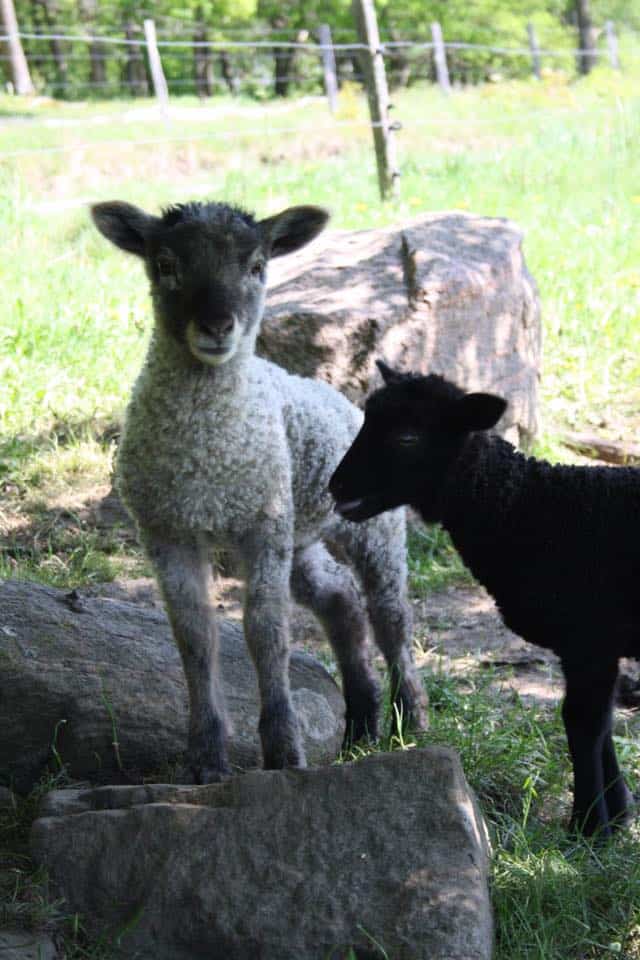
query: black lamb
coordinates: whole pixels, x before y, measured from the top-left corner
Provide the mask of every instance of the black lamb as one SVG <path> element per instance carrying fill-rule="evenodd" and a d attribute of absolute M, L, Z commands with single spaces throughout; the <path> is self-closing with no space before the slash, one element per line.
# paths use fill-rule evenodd
<path fill-rule="evenodd" d="M 403 375 L 378 362 L 386 385 L 367 399 L 364 424 L 331 479 L 330 487 L 339 515 L 358 522 L 405 503 L 415 508 L 426 522 L 439 522 L 449 533 L 465 564 L 495 599 L 505 624 L 527 641 L 553 650 L 560 658 L 567 688 L 562 711 L 574 773 L 573 829 L 606 835 L 630 817 L 633 799 L 618 766 L 612 737 L 613 701 L 620 657 L 640 657 L 640 551 L 637 525 L 640 514 L 640 469 L 554 465 L 524 455 L 490 430 L 506 410 L 506 401 L 496 395 L 465 392 L 438 375 Z"/>

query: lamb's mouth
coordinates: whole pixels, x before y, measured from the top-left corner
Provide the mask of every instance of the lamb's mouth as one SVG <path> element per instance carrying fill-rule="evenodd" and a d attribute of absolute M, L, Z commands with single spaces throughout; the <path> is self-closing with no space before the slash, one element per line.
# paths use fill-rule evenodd
<path fill-rule="evenodd" d="M 229 352 L 231 348 L 227 346 L 216 346 L 210 345 L 206 346 L 198 345 L 198 352 L 214 356 L 223 356 Z"/>
<path fill-rule="evenodd" d="M 375 515 L 384 509 L 381 497 L 374 494 L 346 501 L 337 501 L 333 509 L 342 517 L 348 520 L 356 522 L 365 520 Z"/>
<path fill-rule="evenodd" d="M 216 365 L 223 363 L 233 355 L 234 349 L 233 345 L 217 345 L 208 343 L 206 344 L 196 344 L 192 349 L 197 358 L 201 360 L 205 363 Z"/>

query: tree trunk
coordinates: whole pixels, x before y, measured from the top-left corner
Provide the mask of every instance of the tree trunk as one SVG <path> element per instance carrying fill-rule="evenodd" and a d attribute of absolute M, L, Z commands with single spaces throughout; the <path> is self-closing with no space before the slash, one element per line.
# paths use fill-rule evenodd
<path fill-rule="evenodd" d="M 588 74 L 597 61 L 597 52 L 595 43 L 596 39 L 596 32 L 592 24 L 589 7 L 589 0 L 575 0 L 578 29 L 579 47 L 581 52 L 578 56 L 578 71 L 584 75 Z"/>
<path fill-rule="evenodd" d="M 98 87 L 104 86 L 106 82 L 106 46 L 94 41 L 89 43 L 90 73 L 89 79 L 91 84 Z M 97 0 L 80 0 L 79 11 L 87 33 L 92 34 L 98 10 Z"/>
<path fill-rule="evenodd" d="M 145 63 L 140 45 L 127 45 L 127 59 L 125 67 L 125 81 L 132 95 L 146 96 L 149 95 L 149 86 Z M 125 35 L 128 40 L 137 40 L 135 24 L 131 21 L 127 21 L 125 25 Z"/>
<path fill-rule="evenodd" d="M 390 88 L 407 87 L 409 83 L 411 72 L 411 65 L 406 53 L 401 47 L 393 48 L 388 58 L 389 84 Z M 398 41 L 400 38 L 395 28 L 389 28 L 389 33 L 392 41 Z"/>
<path fill-rule="evenodd" d="M 4 26 L 4 30 L 8 37 L 7 43 L 9 54 L 12 80 L 15 92 L 19 95 L 29 95 L 34 93 L 34 88 L 30 76 L 28 64 L 24 53 L 19 35 L 19 30 L 13 0 L 0 0 L 0 9 Z"/>
<path fill-rule="evenodd" d="M 274 49 L 274 91 L 276 96 L 283 97 L 287 96 L 290 83 L 295 52 L 295 48 L 283 48 L 279 47 Z"/>
<path fill-rule="evenodd" d="M 51 52 L 55 64 L 56 82 L 56 89 L 64 91 L 66 87 L 68 75 L 68 68 L 66 59 L 61 40 L 54 37 L 50 41 Z M 42 9 L 46 26 L 48 32 L 52 34 L 56 33 L 57 13 L 58 13 L 56 0 L 36 0 L 37 5 Z"/>
<path fill-rule="evenodd" d="M 90 81 L 92 86 L 103 87 L 106 85 L 106 60 L 105 45 L 92 41 L 89 45 L 90 69 Z"/>
<path fill-rule="evenodd" d="M 230 57 L 228 51 L 223 50 L 219 52 L 219 58 L 221 74 L 229 90 L 229 92 L 235 95 L 239 92 L 239 82 L 233 71 Z"/>
<path fill-rule="evenodd" d="M 194 46 L 194 64 L 196 91 L 199 97 L 203 98 L 212 96 L 214 83 L 212 54 L 210 48 L 206 47 Z M 200 43 L 206 42 L 208 38 L 206 24 L 202 18 L 196 24 L 194 35 L 194 43 Z M 197 14 L 200 18 L 203 14 L 202 9 L 198 8 Z"/>

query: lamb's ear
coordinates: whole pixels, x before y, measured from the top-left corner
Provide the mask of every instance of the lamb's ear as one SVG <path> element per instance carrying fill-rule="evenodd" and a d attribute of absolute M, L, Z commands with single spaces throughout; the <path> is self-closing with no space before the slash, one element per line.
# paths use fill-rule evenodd
<path fill-rule="evenodd" d="M 309 242 L 317 236 L 325 226 L 329 218 L 329 212 L 319 207 L 309 205 L 292 207 L 259 222 L 258 226 L 265 246 L 271 259 L 295 251 Z"/>
<path fill-rule="evenodd" d="M 465 432 L 487 430 L 495 426 L 507 408 L 507 402 L 501 397 L 487 393 L 478 392 L 467 394 L 455 403 L 451 416 L 452 425 Z"/>
<path fill-rule="evenodd" d="M 376 365 L 382 376 L 383 380 L 386 385 L 403 380 L 403 375 L 393 369 L 382 360 L 376 360 Z"/>
<path fill-rule="evenodd" d="M 142 257 L 145 251 L 145 241 L 155 223 L 159 219 L 132 205 L 124 202 L 115 201 L 95 204 L 91 208 L 91 215 L 96 226 L 101 233 L 119 248 Z"/>

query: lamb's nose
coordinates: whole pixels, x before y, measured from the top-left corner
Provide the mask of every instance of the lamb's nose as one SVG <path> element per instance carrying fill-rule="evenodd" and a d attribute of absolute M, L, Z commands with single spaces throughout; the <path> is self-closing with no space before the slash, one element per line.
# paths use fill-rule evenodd
<path fill-rule="evenodd" d="M 233 331 L 234 325 L 234 318 L 230 317 L 222 320 L 206 319 L 201 320 L 199 325 L 204 332 L 216 338 L 221 338 L 227 336 Z"/>
<path fill-rule="evenodd" d="M 223 335 L 227 335 L 231 333 L 233 329 L 234 325 L 234 319 L 230 318 L 221 326 L 220 331 Z"/>

